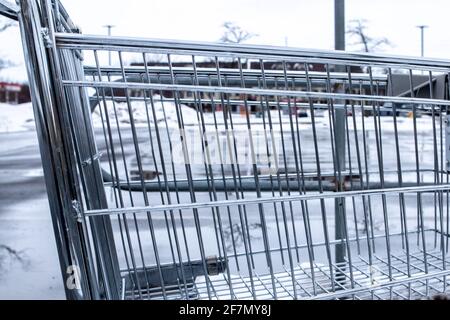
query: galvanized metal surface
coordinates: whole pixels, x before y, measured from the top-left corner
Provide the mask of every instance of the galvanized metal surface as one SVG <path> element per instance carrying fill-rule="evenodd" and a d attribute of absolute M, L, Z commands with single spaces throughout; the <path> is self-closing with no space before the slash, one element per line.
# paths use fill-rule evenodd
<path fill-rule="evenodd" d="M 259 46 L 219 44 L 82 35 L 58 1 L 21 1 L 19 16 L 49 197 L 63 276 L 67 278 L 66 268 L 77 267 L 81 287 L 65 292 L 70 299 L 395 299 L 413 299 L 447 291 L 448 277 L 449 196 L 448 161 L 448 82 L 450 61 Z M 105 53 L 112 56 L 112 65 L 104 60 Z"/>
<path fill-rule="evenodd" d="M 5 0 L 0 0 L 0 15 L 4 16 L 10 19 L 17 20 L 18 20 L 18 17 L 19 7 L 15 4 L 9 1 Z"/>

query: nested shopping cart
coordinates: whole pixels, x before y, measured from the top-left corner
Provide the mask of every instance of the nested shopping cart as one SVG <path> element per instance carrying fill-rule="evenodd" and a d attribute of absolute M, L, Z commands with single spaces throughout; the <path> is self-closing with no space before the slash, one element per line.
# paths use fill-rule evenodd
<path fill-rule="evenodd" d="M 36 124 L 60 263 L 68 299 L 425 299 L 448 290 L 450 272 L 449 239 L 449 135 L 448 122 L 450 61 L 272 47 L 82 35 L 58 0 L 20 0 L 16 6 L 1 0 L 2 14 L 19 20 L 33 101 Z"/>

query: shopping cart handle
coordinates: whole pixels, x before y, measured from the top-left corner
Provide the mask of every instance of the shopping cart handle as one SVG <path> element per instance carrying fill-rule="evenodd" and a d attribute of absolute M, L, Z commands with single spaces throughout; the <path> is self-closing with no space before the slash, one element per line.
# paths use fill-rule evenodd
<path fill-rule="evenodd" d="M 206 275 L 204 271 L 206 267 L 208 275 L 217 275 L 224 272 L 228 268 L 224 258 L 213 256 L 206 258 L 205 262 L 199 260 L 188 262 L 184 262 L 181 264 L 169 264 L 161 265 L 158 269 L 158 266 L 153 266 L 143 269 L 130 270 L 125 276 L 126 290 L 130 290 L 139 288 L 144 289 L 148 286 L 151 288 L 159 288 L 163 285 L 166 287 L 175 285 L 179 286 L 188 285 L 192 285 L 197 277 Z"/>

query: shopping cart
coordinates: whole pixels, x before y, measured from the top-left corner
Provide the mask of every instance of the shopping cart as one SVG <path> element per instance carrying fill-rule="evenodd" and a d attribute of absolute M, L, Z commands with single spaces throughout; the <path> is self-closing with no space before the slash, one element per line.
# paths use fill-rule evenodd
<path fill-rule="evenodd" d="M 19 20 L 28 72 L 46 184 L 67 297 L 73 299 L 422 299 L 449 290 L 449 159 L 448 100 L 450 61 L 286 48 L 83 35 L 58 1 L 20 0 L 18 7 L 0 0 L 3 14 Z"/>

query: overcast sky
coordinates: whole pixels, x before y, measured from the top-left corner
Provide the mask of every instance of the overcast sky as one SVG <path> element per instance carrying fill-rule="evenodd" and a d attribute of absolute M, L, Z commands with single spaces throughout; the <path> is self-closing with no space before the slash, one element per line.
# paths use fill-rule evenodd
<path fill-rule="evenodd" d="M 284 46 L 287 37 L 289 46 L 296 47 L 322 49 L 332 49 L 334 41 L 333 24 L 333 0 L 149 0 L 62 0 L 70 15 L 86 34 L 105 34 L 106 30 L 103 25 L 112 23 L 116 26 L 113 30 L 114 35 L 191 40 L 218 41 L 222 33 L 221 25 L 225 21 L 232 21 L 249 31 L 260 34 L 248 43 Z M 359 19 L 368 19 L 368 34 L 373 37 L 387 37 L 394 46 L 383 51 L 392 54 L 415 56 L 420 55 L 420 34 L 415 25 L 424 24 L 429 25 L 425 37 L 425 55 L 429 57 L 450 58 L 449 13 L 450 1 L 446 0 L 346 0 L 346 20 Z M 21 62 L 21 52 L 17 27 L 0 35 L 0 53 L 15 61 Z"/>

